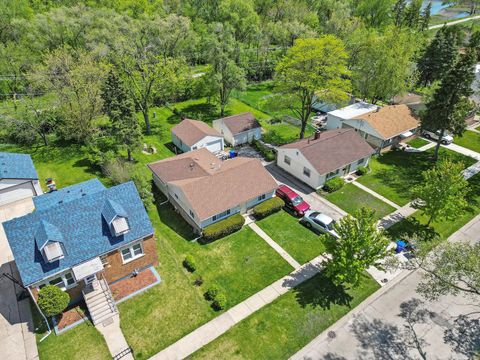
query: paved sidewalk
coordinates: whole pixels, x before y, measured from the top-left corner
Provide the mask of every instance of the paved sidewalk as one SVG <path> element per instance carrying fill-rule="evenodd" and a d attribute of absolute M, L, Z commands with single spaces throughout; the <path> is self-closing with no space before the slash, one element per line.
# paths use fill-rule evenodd
<path fill-rule="evenodd" d="M 184 359 L 223 334 L 236 324 L 243 320 L 298 285 L 314 276 L 321 271 L 321 264 L 325 257 L 319 256 L 292 273 L 280 279 L 244 301 L 238 304 L 219 316 L 200 327 L 155 355 L 150 359 L 157 360 L 171 360 Z"/>
<path fill-rule="evenodd" d="M 408 203 L 394 212 L 386 216 L 380 220 L 378 226 L 387 229 L 396 223 L 400 221 L 413 214 L 416 210 L 411 205 L 411 203 Z"/>
<path fill-rule="evenodd" d="M 301 264 L 297 262 L 294 258 L 279 245 L 264 232 L 259 226 L 254 223 L 250 223 L 248 226 L 263 239 L 286 261 L 295 269 L 299 269 L 301 266 Z"/>
<path fill-rule="evenodd" d="M 353 181 L 352 184 L 363 190 L 367 192 L 373 196 L 386 203 L 398 210 L 402 208 L 397 204 L 393 202 L 379 194 L 367 187 L 356 181 Z"/>
<path fill-rule="evenodd" d="M 110 352 L 113 357 L 129 347 L 125 339 L 120 327 L 120 320 L 118 314 L 97 325 L 96 326 L 97 330 L 103 335 L 105 339 Z M 121 360 L 134 360 L 133 356 L 130 352 L 129 354 L 123 356 Z"/>
<path fill-rule="evenodd" d="M 430 141 L 429 142 L 429 143 L 417 149 L 420 152 L 422 152 L 430 149 L 435 147 L 436 144 L 427 139 L 424 140 Z M 421 138 L 423 139 L 425 138 Z"/>
<path fill-rule="evenodd" d="M 478 161 L 480 161 L 480 153 L 478 153 L 474 151 L 458 145 L 454 143 L 447 145 L 440 145 L 443 147 L 462 154 L 468 156 L 477 160 Z"/>
<path fill-rule="evenodd" d="M 452 21 L 436 25 L 433 25 L 428 28 L 430 30 L 435 29 L 442 28 L 444 25 L 449 26 L 455 25 L 461 23 L 472 21 L 479 19 L 480 19 L 480 16 L 472 16 L 474 17 L 469 17 L 467 18 L 454 21 Z"/>

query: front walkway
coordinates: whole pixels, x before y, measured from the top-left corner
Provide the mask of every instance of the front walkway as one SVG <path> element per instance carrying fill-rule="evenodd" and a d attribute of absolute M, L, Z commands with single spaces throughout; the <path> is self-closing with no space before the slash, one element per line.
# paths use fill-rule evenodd
<path fill-rule="evenodd" d="M 260 309 L 269 304 L 292 289 L 320 272 L 322 268 L 321 265 L 325 259 L 323 256 L 319 256 L 292 273 L 278 280 L 269 286 L 200 327 L 155 355 L 150 359 L 159 360 L 169 360 L 184 359 L 223 334 L 235 325 Z"/>
<path fill-rule="evenodd" d="M 104 337 L 112 357 L 114 357 L 129 348 L 122 331 L 120 327 L 120 320 L 118 312 L 116 315 L 112 317 L 97 325 L 96 326 L 97 329 Z M 128 353 L 124 355 L 123 354 L 122 359 L 129 360 L 134 360 L 132 353 Z"/>
<path fill-rule="evenodd" d="M 286 261 L 295 269 L 298 269 L 302 266 L 295 259 L 278 244 L 272 239 L 259 227 L 254 223 L 250 223 L 249 226 L 253 231 L 263 239 Z"/>

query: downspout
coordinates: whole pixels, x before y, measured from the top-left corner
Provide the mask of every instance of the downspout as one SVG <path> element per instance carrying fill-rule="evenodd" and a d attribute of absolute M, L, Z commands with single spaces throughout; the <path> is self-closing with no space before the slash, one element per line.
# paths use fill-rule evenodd
<path fill-rule="evenodd" d="M 36 307 L 47 325 L 48 331 L 49 332 L 38 341 L 41 342 L 47 338 L 51 333 L 51 329 L 48 322 L 47 318 L 45 317 L 43 313 L 40 309 L 37 303 L 34 299 L 35 299 L 32 293 L 30 288 L 27 288 L 28 291 L 33 300 Z"/>

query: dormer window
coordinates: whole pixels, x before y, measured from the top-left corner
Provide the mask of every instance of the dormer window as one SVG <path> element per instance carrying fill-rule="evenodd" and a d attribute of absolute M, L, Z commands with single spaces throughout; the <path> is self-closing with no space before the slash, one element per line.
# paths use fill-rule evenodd
<path fill-rule="evenodd" d="M 48 222 L 42 220 L 35 235 L 35 239 L 38 249 L 41 253 L 45 261 L 51 263 L 59 260 L 65 257 L 66 253 L 63 243 L 64 240 L 62 234 L 58 228 L 54 225 Z"/>
<path fill-rule="evenodd" d="M 102 211 L 102 215 L 104 219 L 108 225 L 110 229 L 111 235 L 116 237 L 124 234 L 128 233 L 130 229 L 128 221 L 128 216 L 126 212 L 122 206 L 116 202 L 112 200 L 108 199 L 105 203 Z"/>
<path fill-rule="evenodd" d="M 44 258 L 49 262 L 53 262 L 61 259 L 64 258 L 64 254 L 61 243 L 57 242 L 50 242 L 44 246 L 43 251 Z"/>

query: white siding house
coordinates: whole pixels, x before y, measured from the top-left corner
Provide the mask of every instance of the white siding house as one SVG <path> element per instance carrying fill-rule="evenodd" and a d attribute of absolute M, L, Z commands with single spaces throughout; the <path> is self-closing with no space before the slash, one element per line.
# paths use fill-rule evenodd
<path fill-rule="evenodd" d="M 252 142 L 254 140 L 259 140 L 262 135 L 262 130 L 260 125 L 251 113 L 244 113 L 220 119 L 214 120 L 213 125 L 214 129 L 224 136 L 226 142 L 232 146 L 236 146 Z"/>
<path fill-rule="evenodd" d="M 213 153 L 223 151 L 224 147 L 224 140 L 222 135 L 208 125 L 201 121 L 188 119 L 184 119 L 181 123 L 172 128 L 172 141 L 175 146 L 183 152 L 193 151 L 199 149 L 205 148 Z"/>

